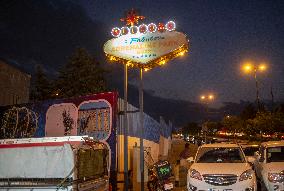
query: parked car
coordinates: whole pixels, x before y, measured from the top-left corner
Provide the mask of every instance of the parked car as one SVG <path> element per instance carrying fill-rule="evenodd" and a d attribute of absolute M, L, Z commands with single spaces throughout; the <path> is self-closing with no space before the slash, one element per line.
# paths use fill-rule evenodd
<path fill-rule="evenodd" d="M 191 157 L 187 160 L 193 163 L 188 171 L 187 180 L 187 187 L 188 191 L 206 190 L 211 191 L 229 191 L 236 190 L 251 191 L 256 190 L 257 186 L 256 176 L 251 164 L 247 162 L 247 161 L 241 148 L 238 144 L 218 143 L 213 144 L 205 144 L 199 147 L 197 152 L 195 158 Z"/>
<path fill-rule="evenodd" d="M 257 176 L 261 183 L 262 189 L 263 190 L 267 190 L 271 191 L 273 190 L 280 191 L 284 190 L 284 141 L 268 141 L 270 142 L 265 142 L 261 144 L 259 152 L 256 152 L 256 159 L 255 168 Z"/>
<path fill-rule="evenodd" d="M 242 147 L 242 148 L 246 158 L 247 158 L 247 161 L 252 163 L 254 164 L 256 159 L 255 152 L 257 152 L 259 149 L 259 145 L 257 144 L 245 144 L 240 146 Z"/>

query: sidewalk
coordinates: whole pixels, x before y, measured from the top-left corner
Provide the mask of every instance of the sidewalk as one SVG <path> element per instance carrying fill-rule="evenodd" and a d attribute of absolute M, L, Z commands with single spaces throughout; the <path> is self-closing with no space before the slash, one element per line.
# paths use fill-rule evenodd
<path fill-rule="evenodd" d="M 175 165 L 177 160 L 179 159 L 179 155 L 180 153 L 184 148 L 184 146 L 186 142 L 180 139 L 173 139 L 172 141 L 172 145 L 171 149 L 169 153 L 169 159 L 168 157 L 169 162 L 173 165 Z M 186 191 L 186 180 L 187 172 L 183 172 L 185 173 L 181 173 L 180 176 L 181 184 L 185 186 L 180 187 L 176 187 L 175 186 L 174 191 Z M 193 151 L 190 154 L 190 156 L 194 157 L 198 147 L 195 145 L 194 144 L 190 144 L 190 151 Z"/>

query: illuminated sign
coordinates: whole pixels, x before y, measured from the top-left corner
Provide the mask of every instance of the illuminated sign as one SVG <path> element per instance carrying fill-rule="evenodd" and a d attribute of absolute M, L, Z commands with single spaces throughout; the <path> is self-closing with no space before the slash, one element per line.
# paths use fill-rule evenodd
<path fill-rule="evenodd" d="M 180 32 L 175 31 L 176 27 L 175 22 L 171 21 L 167 22 L 166 24 L 162 23 L 154 24 L 156 23 L 144 24 L 137 26 L 133 25 L 139 22 L 138 21 L 128 19 L 131 26 L 116 27 L 111 30 L 111 33 L 114 38 L 107 41 L 104 46 L 104 51 L 108 59 L 111 61 L 127 64 L 129 66 L 142 68 L 146 70 L 152 68 L 156 66 L 162 65 L 176 57 L 184 55 L 184 53 L 188 51 L 188 41 L 186 35 Z M 136 16 L 137 18 L 142 16 Z"/>
<path fill-rule="evenodd" d="M 116 57 L 128 60 L 133 62 L 142 64 L 146 65 L 152 61 L 160 57 L 168 54 L 181 47 L 185 44 L 187 44 L 187 40 L 185 34 L 178 32 L 175 31 L 171 32 L 158 33 L 160 32 L 141 34 L 135 34 L 123 35 L 117 38 L 112 39 L 107 42 L 104 47 L 105 53 Z"/>

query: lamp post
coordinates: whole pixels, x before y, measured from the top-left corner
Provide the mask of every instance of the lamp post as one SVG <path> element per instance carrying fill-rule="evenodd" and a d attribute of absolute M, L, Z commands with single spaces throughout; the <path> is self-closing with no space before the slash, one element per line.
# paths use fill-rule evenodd
<path fill-rule="evenodd" d="M 256 93 L 256 97 L 257 109 L 259 112 L 260 106 L 259 90 L 259 86 L 258 82 L 259 84 L 257 77 L 257 73 L 260 72 L 264 72 L 267 68 L 266 64 L 262 63 L 257 65 L 250 62 L 246 63 L 245 63 L 242 68 L 245 73 L 253 73 L 255 81 Z"/>
<path fill-rule="evenodd" d="M 209 95 L 201 95 L 200 98 L 201 102 L 205 103 L 206 107 L 206 111 L 205 128 L 203 129 L 205 138 L 205 142 L 206 144 L 206 140 L 207 136 L 206 138 L 207 130 L 207 123 L 209 119 L 208 120 L 209 116 L 208 118 L 209 110 L 209 103 L 213 101 L 215 98 L 216 97 L 212 94 L 207 94 Z"/>

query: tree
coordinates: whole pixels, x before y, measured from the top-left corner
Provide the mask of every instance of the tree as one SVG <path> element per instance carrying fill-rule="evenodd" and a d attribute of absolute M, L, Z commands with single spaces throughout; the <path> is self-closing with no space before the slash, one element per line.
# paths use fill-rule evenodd
<path fill-rule="evenodd" d="M 83 48 L 78 48 L 75 52 L 70 58 L 66 65 L 59 71 L 59 77 L 56 86 L 59 92 L 59 97 L 69 97 L 78 96 L 97 93 L 102 92 L 106 90 L 106 83 L 105 78 L 106 70 L 102 68 L 98 62 Z"/>
<path fill-rule="evenodd" d="M 34 81 L 33 79 L 31 94 L 31 100 L 36 101 L 40 101 L 48 99 L 51 97 L 51 90 L 52 90 L 50 81 L 49 80 L 43 70 L 43 67 L 40 65 L 36 65 L 35 70 Z"/>
<path fill-rule="evenodd" d="M 187 125 L 182 128 L 182 133 L 185 134 L 190 134 L 194 135 L 198 134 L 201 130 L 201 127 L 197 125 L 199 124 L 192 122 L 188 123 Z"/>
<path fill-rule="evenodd" d="M 209 121 L 208 121 L 206 125 L 207 127 L 208 133 L 212 134 L 218 131 L 219 129 L 220 131 L 221 125 L 221 124 L 217 122 Z"/>
<path fill-rule="evenodd" d="M 243 110 L 240 115 L 240 118 L 244 120 L 253 119 L 256 115 L 256 111 L 254 105 L 251 103 L 247 105 Z"/>
<path fill-rule="evenodd" d="M 223 125 L 228 131 L 233 133 L 234 134 L 238 132 L 241 132 L 243 129 L 244 121 L 242 120 L 237 116 L 227 116 L 223 118 L 222 123 Z"/>
<path fill-rule="evenodd" d="M 283 131 L 284 125 L 284 114 L 281 112 L 272 112 L 267 111 L 263 112 L 258 112 L 256 116 L 252 121 L 252 125 L 254 125 L 254 128 L 258 130 L 259 132 L 272 134 L 274 133 Z"/>

